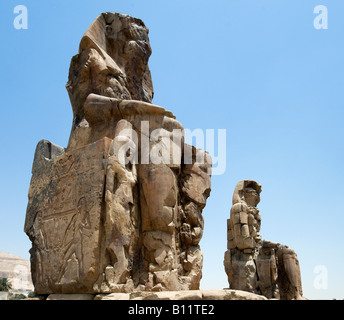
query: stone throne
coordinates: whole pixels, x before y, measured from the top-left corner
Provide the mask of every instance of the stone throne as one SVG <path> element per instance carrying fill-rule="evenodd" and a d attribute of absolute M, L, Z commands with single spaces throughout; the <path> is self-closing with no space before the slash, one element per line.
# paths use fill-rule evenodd
<path fill-rule="evenodd" d="M 65 293 L 100 293 L 199 289 L 202 272 L 203 257 L 199 244 L 202 237 L 204 224 L 202 213 L 211 189 L 211 159 L 208 153 L 184 143 L 183 127 L 171 112 L 152 104 L 153 88 L 148 62 L 151 52 L 147 28 L 141 20 L 118 13 L 103 13 L 94 21 L 81 40 L 78 54 L 72 58 L 67 87 L 73 111 L 72 128 L 67 148 L 60 147 L 46 140 L 40 140 L 35 151 L 26 217 L 24 229 L 32 242 L 31 255 L 31 271 L 36 294 Z"/>

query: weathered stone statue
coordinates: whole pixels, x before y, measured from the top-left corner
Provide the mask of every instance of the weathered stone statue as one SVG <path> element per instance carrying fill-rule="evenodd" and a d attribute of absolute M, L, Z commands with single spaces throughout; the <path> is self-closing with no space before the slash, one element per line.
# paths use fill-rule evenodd
<path fill-rule="evenodd" d="M 31 260 L 33 280 L 37 294 L 66 293 L 99 293 L 198 289 L 202 273 L 202 253 L 199 246 L 204 226 L 202 211 L 210 194 L 211 159 L 206 152 L 184 143 L 183 128 L 171 112 L 152 104 L 153 90 L 148 61 L 151 51 L 147 29 L 141 20 L 117 13 L 103 13 L 94 21 L 81 40 L 79 54 L 72 58 L 67 87 L 73 110 L 73 120 L 70 138 L 66 149 L 45 140 L 39 142 L 35 152 L 25 225 L 25 231 L 32 241 Z"/>
<path fill-rule="evenodd" d="M 227 226 L 227 250 L 225 253 L 224 264 L 229 283 L 231 289 L 242 290 L 263 295 L 268 298 L 274 298 L 288 300 L 302 298 L 302 290 L 300 268 L 297 256 L 293 250 L 281 244 L 263 240 L 262 241 L 259 233 L 261 225 L 261 218 L 257 206 L 260 201 L 261 185 L 254 181 L 248 180 L 238 182 L 233 195 L 233 204 Z"/>

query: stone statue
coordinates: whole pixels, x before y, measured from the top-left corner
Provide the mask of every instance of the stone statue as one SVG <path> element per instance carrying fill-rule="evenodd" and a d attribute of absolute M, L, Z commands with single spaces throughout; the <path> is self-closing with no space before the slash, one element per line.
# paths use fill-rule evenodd
<path fill-rule="evenodd" d="M 32 241 L 31 258 L 33 280 L 37 294 L 65 293 L 101 293 L 198 289 L 202 275 L 203 256 L 199 244 L 202 237 L 204 224 L 202 213 L 211 189 L 211 159 L 208 153 L 184 143 L 183 127 L 171 112 L 152 104 L 153 88 L 148 62 L 151 51 L 148 36 L 148 30 L 141 20 L 118 13 L 103 13 L 93 23 L 82 38 L 78 54 L 72 58 L 67 87 L 73 111 L 73 123 L 67 148 L 59 147 L 46 140 L 39 141 L 34 158 L 25 225 L 25 231 Z"/>
<path fill-rule="evenodd" d="M 259 233 L 261 225 L 261 218 L 257 206 L 260 201 L 261 185 L 254 181 L 250 180 L 245 180 L 239 182 L 236 186 L 233 196 L 233 204 L 227 226 L 227 250 L 225 253 L 224 264 L 228 279 L 229 284 L 231 289 L 243 290 L 258 294 L 261 294 L 268 298 L 274 298 L 286 300 L 297 299 L 302 299 L 302 290 L 300 268 L 297 256 L 294 251 L 286 246 L 276 243 L 270 241 L 262 240 Z"/>

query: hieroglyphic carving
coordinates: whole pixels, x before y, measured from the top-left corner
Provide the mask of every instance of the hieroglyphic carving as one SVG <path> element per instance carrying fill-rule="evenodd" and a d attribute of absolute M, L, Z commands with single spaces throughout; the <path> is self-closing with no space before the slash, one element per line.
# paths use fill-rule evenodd
<path fill-rule="evenodd" d="M 50 161 L 49 165 L 50 171 L 45 181 L 45 186 L 41 186 L 43 181 L 35 185 L 35 175 L 32 179 L 32 187 L 46 191 L 50 196 L 49 200 L 38 205 L 30 206 L 30 198 L 27 215 L 35 214 L 36 216 L 32 225 L 26 227 L 33 240 L 34 268 L 39 279 L 36 283 L 36 290 L 46 291 L 46 286 L 53 292 L 62 292 L 71 285 L 91 290 L 95 279 L 94 271 L 100 267 L 96 263 L 99 258 L 98 248 L 99 244 L 99 233 L 102 205 L 103 186 L 105 181 L 104 152 L 107 154 L 110 140 L 104 139 L 87 148 L 81 148 L 70 153 L 66 153 Z M 30 211 L 39 209 L 36 213 Z"/>

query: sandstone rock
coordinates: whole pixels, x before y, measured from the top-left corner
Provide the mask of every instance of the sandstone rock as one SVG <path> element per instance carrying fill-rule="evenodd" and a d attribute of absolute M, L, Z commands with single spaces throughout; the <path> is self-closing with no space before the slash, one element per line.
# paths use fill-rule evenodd
<path fill-rule="evenodd" d="M 98 17 L 86 32 L 81 41 L 78 54 L 72 58 L 67 88 L 73 111 L 73 124 L 67 148 L 60 147 L 43 139 L 37 146 L 34 160 L 25 225 L 24 229 L 32 241 L 31 255 L 33 280 L 37 294 L 75 294 L 79 293 L 100 294 L 125 294 L 138 291 L 168 291 L 198 289 L 202 274 L 203 257 L 199 245 L 203 234 L 204 222 L 202 213 L 211 189 L 211 159 L 208 153 L 184 143 L 183 127 L 171 112 L 152 104 L 153 88 L 148 63 L 151 52 L 147 29 L 141 20 L 117 13 L 104 13 Z"/>
<path fill-rule="evenodd" d="M 233 196 L 233 203 L 227 229 L 228 249 L 225 253 L 224 260 L 225 271 L 228 277 L 228 281 L 231 289 L 242 290 L 257 294 L 261 294 L 270 299 L 281 299 L 285 300 L 302 299 L 302 290 L 300 268 L 298 260 L 294 251 L 286 246 L 269 241 L 262 241 L 259 234 L 261 223 L 261 217 L 257 208 L 260 199 L 261 185 L 254 181 L 250 180 L 239 181 L 236 187 Z"/>
<path fill-rule="evenodd" d="M 147 292 L 135 292 L 126 294 L 122 293 L 100 294 L 96 295 L 96 296 L 88 294 L 52 294 L 48 296 L 47 300 L 122 300 L 168 300 L 172 301 L 176 300 L 268 300 L 266 297 L 248 292 L 239 290 L 230 290 L 226 289 L 224 290 L 200 290 L 178 291 Z"/>
<path fill-rule="evenodd" d="M 100 15 L 93 23 L 84 35 L 80 43 L 79 54 L 72 58 L 67 87 L 74 113 L 73 128 L 76 128 L 84 120 L 84 110 L 83 106 L 88 95 L 93 93 L 108 97 L 116 98 L 124 100 L 138 100 L 151 102 L 153 97 L 153 89 L 151 76 L 148 64 L 148 60 L 151 54 L 151 49 L 148 37 L 148 29 L 141 20 L 123 14 L 107 12 Z"/>
<path fill-rule="evenodd" d="M 95 296 L 94 300 L 130 300 L 130 294 L 128 293 L 112 293 L 110 294 L 100 294 Z"/>
<path fill-rule="evenodd" d="M 88 294 L 50 294 L 47 298 L 46 300 L 94 300 L 94 295 Z"/>
<path fill-rule="evenodd" d="M 244 291 L 236 290 L 230 290 L 226 289 L 224 290 L 201 290 L 179 291 L 148 292 L 135 292 L 128 295 L 119 294 L 99 295 L 96 296 L 95 300 L 268 300 L 266 297 Z"/>
<path fill-rule="evenodd" d="M 31 256 L 32 277 L 37 294 L 66 293 L 87 293 L 93 291 L 93 286 L 103 269 L 102 263 L 104 254 L 99 251 L 102 226 L 103 194 L 105 179 L 104 154 L 107 154 L 112 140 L 105 138 L 104 139 L 82 148 L 72 151 L 68 151 L 53 159 L 44 158 L 44 169 L 41 174 L 33 174 L 29 192 L 29 201 L 25 225 L 25 231 L 33 242 L 33 246 L 30 251 Z"/>
<path fill-rule="evenodd" d="M 202 290 L 202 300 L 267 300 L 267 298 L 261 295 L 256 294 L 240 290 Z"/>

